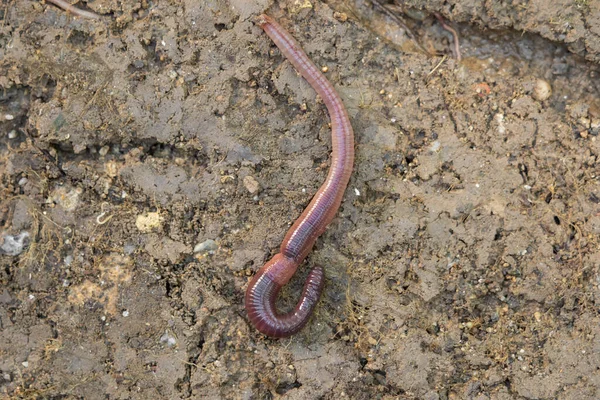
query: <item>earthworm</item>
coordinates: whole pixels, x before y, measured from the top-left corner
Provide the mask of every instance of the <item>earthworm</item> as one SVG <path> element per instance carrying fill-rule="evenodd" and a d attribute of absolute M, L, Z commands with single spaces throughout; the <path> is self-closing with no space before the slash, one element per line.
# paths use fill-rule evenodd
<path fill-rule="evenodd" d="M 93 12 L 82 10 L 76 7 L 64 0 L 45 0 L 46 2 L 51 3 L 74 15 L 86 18 L 93 19 L 100 19 L 99 15 Z"/>
<path fill-rule="evenodd" d="M 318 301 L 324 285 L 324 273 L 322 268 L 318 266 L 311 270 L 304 285 L 300 300 L 292 311 L 281 315 L 277 310 L 275 304 L 276 298 L 281 288 L 289 281 L 312 248 L 316 240 L 325 230 L 334 217 L 340 205 L 351 174 L 354 157 L 354 143 L 353 132 L 348 115 L 339 96 L 331 84 L 308 57 L 297 42 L 288 32 L 269 16 L 261 14 L 256 21 L 296 69 L 308 82 L 324 102 L 331 119 L 332 141 L 332 150 L 331 165 L 326 179 L 302 214 L 288 231 L 280 247 L 280 251 L 257 272 L 250 282 L 245 295 L 245 305 L 250 321 L 257 330 L 268 336 L 275 337 L 289 337 L 305 326 Z"/>
<path fill-rule="evenodd" d="M 462 59 L 460 49 L 460 44 L 458 32 L 451 26 L 447 24 L 443 17 L 439 13 L 435 12 L 433 14 L 445 30 L 451 33 L 453 37 L 454 43 L 454 53 L 456 58 L 459 63 Z"/>

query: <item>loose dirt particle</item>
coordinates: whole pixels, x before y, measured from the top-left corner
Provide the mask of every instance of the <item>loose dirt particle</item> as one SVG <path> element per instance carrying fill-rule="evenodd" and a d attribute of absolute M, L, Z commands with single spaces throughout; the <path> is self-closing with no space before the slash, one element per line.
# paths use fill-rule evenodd
<path fill-rule="evenodd" d="M 136 219 L 136 226 L 141 232 L 146 233 L 156 230 L 162 225 L 163 219 L 161 215 L 157 212 L 150 212 L 146 214 L 138 215 Z"/>
<path fill-rule="evenodd" d="M 260 187 L 259 182 L 253 177 L 249 175 L 243 178 L 243 184 L 250 194 L 255 194 L 259 191 Z"/>

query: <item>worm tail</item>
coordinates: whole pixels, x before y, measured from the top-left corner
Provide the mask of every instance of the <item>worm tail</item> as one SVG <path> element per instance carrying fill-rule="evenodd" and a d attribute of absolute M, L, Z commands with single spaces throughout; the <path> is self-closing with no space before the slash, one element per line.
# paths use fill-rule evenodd
<path fill-rule="evenodd" d="M 317 266 L 310 272 L 304 285 L 303 291 L 299 301 L 293 310 L 284 314 L 278 313 L 275 304 L 277 296 L 282 286 L 270 277 L 268 273 L 257 273 L 251 281 L 246 292 L 245 303 L 249 318 L 253 325 L 262 333 L 268 336 L 278 338 L 291 336 L 304 327 L 308 321 L 312 312 L 319 300 L 324 284 L 324 272 L 322 267 Z"/>

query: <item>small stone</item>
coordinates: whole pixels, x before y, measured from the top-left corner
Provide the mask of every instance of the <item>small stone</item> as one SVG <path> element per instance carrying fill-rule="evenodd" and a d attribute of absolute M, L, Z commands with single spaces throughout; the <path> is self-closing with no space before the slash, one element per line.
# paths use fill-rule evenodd
<path fill-rule="evenodd" d="M 257 182 L 255 178 L 249 175 L 245 177 L 244 176 L 243 183 L 245 187 L 251 194 L 255 194 L 259 191 L 260 187 L 259 183 Z"/>
<path fill-rule="evenodd" d="M 588 137 L 588 131 L 586 130 L 584 130 L 580 132 L 580 136 L 585 139 L 586 138 Z"/>
<path fill-rule="evenodd" d="M 128 310 L 124 310 L 122 313 L 123 317 L 127 317 L 129 316 L 129 312 Z"/>
<path fill-rule="evenodd" d="M 550 84 L 546 81 L 541 79 L 537 79 L 534 85 L 533 92 L 533 98 L 539 101 L 543 101 L 548 99 L 552 95 L 552 90 Z"/>
<path fill-rule="evenodd" d="M 15 139 L 17 136 L 17 132 L 15 130 L 11 130 L 8 134 L 8 138 L 11 139 Z"/>
<path fill-rule="evenodd" d="M 73 152 L 76 154 L 80 154 L 85 151 L 87 147 L 84 145 L 79 143 L 75 143 L 73 147 Z"/>
<path fill-rule="evenodd" d="M 99 155 L 102 156 L 106 156 L 106 155 L 108 152 L 110 148 L 108 147 L 110 146 L 103 146 L 99 151 Z"/>
<path fill-rule="evenodd" d="M 27 184 L 28 180 L 29 179 L 25 177 L 21 177 L 23 178 L 19 179 L 18 184 L 19 186 L 23 186 Z"/>
<path fill-rule="evenodd" d="M 165 343 L 168 347 L 173 347 L 177 344 L 177 340 L 176 339 L 169 331 L 165 331 L 165 333 L 161 336 L 160 341 L 161 343 Z"/>
<path fill-rule="evenodd" d="M 321 70 L 323 73 L 327 73 L 328 72 L 328 68 L 327 66 L 323 66 L 321 69 Z"/>
<path fill-rule="evenodd" d="M 218 249 L 218 245 L 215 241 L 211 239 L 208 239 L 203 242 L 198 244 L 194 247 L 194 253 L 206 254 L 207 253 L 213 253 Z"/>
<path fill-rule="evenodd" d="M 13 118 L 15 117 L 11 114 L 5 114 L 5 119 L 10 121 L 11 120 L 15 119 Z"/>
<path fill-rule="evenodd" d="M 5 235 L 3 238 L 3 242 L 0 246 L 0 254 L 5 254 L 11 256 L 16 256 L 22 253 L 27 244 L 28 246 L 30 234 L 27 232 L 22 232 L 17 235 Z"/>

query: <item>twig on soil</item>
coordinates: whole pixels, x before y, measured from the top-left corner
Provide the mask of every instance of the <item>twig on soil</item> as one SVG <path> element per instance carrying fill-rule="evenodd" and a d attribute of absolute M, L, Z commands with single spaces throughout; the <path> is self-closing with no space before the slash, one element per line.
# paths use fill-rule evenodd
<path fill-rule="evenodd" d="M 428 73 L 428 77 L 429 76 L 435 72 L 441 65 L 445 60 L 446 59 L 446 55 L 444 55 L 437 65 Z"/>
<path fill-rule="evenodd" d="M 82 10 L 76 7 L 64 0 L 45 0 L 45 2 L 54 4 L 55 5 L 69 13 L 74 14 L 72 15 L 79 16 L 84 18 L 93 19 L 101 19 L 100 15 L 93 12 L 89 11 Z"/>
<path fill-rule="evenodd" d="M 418 48 L 420 50 L 427 55 L 431 56 L 431 53 L 426 50 L 417 40 L 416 37 L 412 31 L 397 14 L 388 9 L 380 0 L 371 0 L 372 4 L 376 6 L 379 9 L 385 14 L 396 22 L 399 26 L 405 30 L 406 34 Z"/>
<path fill-rule="evenodd" d="M 454 41 L 454 54 L 456 58 L 459 63 L 461 60 L 461 56 L 460 47 L 459 36 L 457 32 L 454 28 L 447 24 L 445 20 L 439 13 L 435 12 L 433 14 L 445 30 L 446 30 L 452 34 Z"/>

